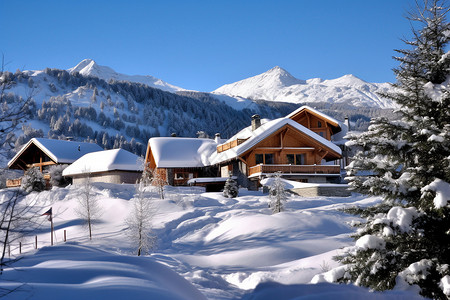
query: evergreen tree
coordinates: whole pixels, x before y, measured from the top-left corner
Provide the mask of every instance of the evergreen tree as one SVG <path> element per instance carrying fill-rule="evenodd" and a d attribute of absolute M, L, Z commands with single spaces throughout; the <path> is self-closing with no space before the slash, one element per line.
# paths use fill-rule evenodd
<path fill-rule="evenodd" d="M 44 178 L 42 174 L 37 167 L 33 167 L 26 171 L 22 179 L 21 186 L 22 189 L 27 193 L 34 191 L 40 192 L 44 190 L 46 185 Z"/>
<path fill-rule="evenodd" d="M 410 50 L 398 50 L 400 66 L 394 70 L 397 80 L 395 92 L 385 95 L 399 104 L 400 120 L 392 121 L 382 118 L 372 121 L 368 131 L 358 136 L 352 136 L 350 144 L 360 148 L 348 168 L 349 184 L 358 192 L 382 197 L 382 203 L 374 207 L 362 209 L 356 209 L 356 213 L 367 219 L 355 234 L 356 245 L 338 259 L 348 267 L 341 281 L 349 281 L 378 290 L 392 289 L 396 284 L 406 283 L 418 285 L 423 296 L 435 299 L 446 299 L 450 294 L 445 294 L 441 282 L 450 281 L 450 158 L 450 56 L 445 51 L 450 39 L 450 26 L 446 19 L 447 7 L 439 0 L 429 3 L 425 1 L 416 14 L 410 14 L 408 19 L 421 26 L 413 27 L 413 39 L 406 42 Z"/>
<path fill-rule="evenodd" d="M 233 198 L 237 197 L 239 192 L 239 188 L 237 183 L 231 176 L 226 180 L 223 192 L 223 196 L 229 198 Z"/>
<path fill-rule="evenodd" d="M 287 197 L 287 193 L 285 189 L 285 185 L 281 178 L 281 172 L 276 172 L 274 178 L 274 179 L 270 187 L 269 194 L 269 196 L 271 200 L 270 204 L 270 208 L 271 208 L 273 213 L 277 213 L 283 211 L 284 207 L 284 202 L 286 201 Z"/>

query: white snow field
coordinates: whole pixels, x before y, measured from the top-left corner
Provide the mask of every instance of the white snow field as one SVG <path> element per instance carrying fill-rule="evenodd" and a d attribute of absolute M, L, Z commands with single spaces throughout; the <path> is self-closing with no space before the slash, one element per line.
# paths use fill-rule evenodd
<path fill-rule="evenodd" d="M 272 215 L 268 207 L 269 197 L 261 192 L 241 189 L 238 197 L 233 199 L 224 198 L 221 193 L 205 193 L 203 188 L 185 187 L 181 188 L 167 187 L 164 201 L 149 186 L 146 193 L 154 204 L 153 232 L 157 236 L 158 244 L 152 255 L 137 257 L 127 237 L 125 221 L 132 207 L 130 200 L 135 193 L 135 185 L 93 183 L 93 191 L 102 209 L 101 217 L 94 224 L 92 241 L 88 237 L 88 232 L 76 214 L 81 187 L 71 186 L 27 195 L 28 201 L 36 200 L 43 214 L 52 206 L 54 217 L 55 245 L 50 247 L 50 224 L 44 215 L 39 217 L 41 225 L 35 232 L 21 239 L 23 255 L 19 255 L 18 240 L 11 246 L 12 258 L 21 258 L 5 269 L 0 278 L 0 289 L 17 289 L 8 295 L 8 299 L 248 299 L 420 299 L 418 295 L 411 291 L 398 290 L 381 293 L 376 293 L 360 287 L 325 283 L 311 284 L 312 277 L 339 265 L 331 258 L 342 252 L 342 247 L 354 244 L 349 236 L 354 229 L 348 225 L 356 218 L 337 210 L 350 205 L 369 205 L 379 202 L 378 198 L 369 198 L 355 194 L 350 197 L 325 197 L 305 198 L 292 195 L 287 199 L 285 212 Z M 35 234 L 38 240 L 38 250 L 34 250 Z M 64 229 L 67 234 L 67 242 L 63 241 Z M 1 190 L 0 197 L 6 192 Z"/>

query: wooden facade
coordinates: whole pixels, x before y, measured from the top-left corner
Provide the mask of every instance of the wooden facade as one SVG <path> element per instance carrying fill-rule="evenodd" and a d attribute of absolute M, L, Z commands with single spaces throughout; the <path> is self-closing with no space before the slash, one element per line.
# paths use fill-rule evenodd
<path fill-rule="evenodd" d="M 293 114 L 289 118 L 293 120 L 314 132 L 327 139 L 327 140 L 331 140 L 331 136 L 341 130 L 339 124 L 333 120 L 326 118 L 322 115 L 317 113 L 314 111 L 307 108 L 304 108 Z"/>
<path fill-rule="evenodd" d="M 29 169 L 34 167 L 38 167 L 42 173 L 50 166 L 58 163 L 52 160 L 48 154 L 47 154 L 35 144 L 31 143 L 23 152 L 20 157 L 16 160 L 14 162 L 9 168 L 12 169 L 16 169 L 25 171 Z"/>

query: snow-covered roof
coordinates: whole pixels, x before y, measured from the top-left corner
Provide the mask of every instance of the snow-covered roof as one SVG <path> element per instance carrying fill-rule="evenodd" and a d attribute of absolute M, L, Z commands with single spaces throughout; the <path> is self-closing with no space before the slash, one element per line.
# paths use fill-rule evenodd
<path fill-rule="evenodd" d="M 339 121 L 317 110 L 306 105 L 302 106 L 286 116 L 286 118 L 290 118 L 303 110 L 308 110 L 313 113 L 322 117 L 332 123 L 335 123 L 338 127 L 341 123 Z"/>
<path fill-rule="evenodd" d="M 202 167 L 210 165 L 209 159 L 212 153 L 216 152 L 217 144 L 213 139 L 197 138 L 167 137 L 157 137 L 149 139 L 149 144 L 157 167 L 162 168 L 191 167 Z"/>
<path fill-rule="evenodd" d="M 73 162 L 82 156 L 88 153 L 103 150 L 99 145 L 92 143 L 71 141 L 40 138 L 32 138 L 28 143 L 24 145 L 21 149 L 8 163 L 9 168 L 22 154 L 31 144 L 34 144 L 47 155 L 56 163 L 60 164 L 69 163 Z"/>
<path fill-rule="evenodd" d="M 114 149 L 112 150 L 107 150 L 88 153 L 77 160 L 63 171 L 63 176 L 72 176 L 82 174 L 119 170 L 126 171 L 143 171 L 143 160 L 138 156 L 132 153 L 122 149 Z"/>
<path fill-rule="evenodd" d="M 247 151 L 274 133 L 282 127 L 286 125 L 289 125 L 301 132 L 307 135 L 319 143 L 339 154 L 342 154 L 341 149 L 336 145 L 312 131 L 287 117 L 284 117 L 264 123 L 258 128 L 252 132 L 251 126 L 245 128 L 227 141 L 228 142 L 238 139 L 247 139 L 245 142 L 231 149 L 218 153 L 214 153 L 211 158 L 211 163 L 214 164 L 226 161 L 234 158 L 245 153 Z"/>

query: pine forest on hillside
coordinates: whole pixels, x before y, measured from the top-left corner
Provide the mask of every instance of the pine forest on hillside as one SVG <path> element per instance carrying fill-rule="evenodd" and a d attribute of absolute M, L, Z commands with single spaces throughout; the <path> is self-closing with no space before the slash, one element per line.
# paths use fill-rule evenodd
<path fill-rule="evenodd" d="M 248 108 L 237 110 L 217 99 L 213 94 L 187 91 L 172 93 L 153 88 L 144 84 L 126 81 L 103 80 L 93 76 L 87 76 L 62 70 L 48 68 L 41 72 L 19 71 L 13 73 L 4 71 L 0 76 L 7 82 L 13 83 L 4 92 L 3 109 L 7 110 L 9 106 L 19 99 L 31 99 L 27 102 L 26 117 L 22 120 L 21 132 L 16 132 L 16 136 L 10 140 L 12 148 L 16 151 L 32 137 L 47 137 L 55 139 L 71 138 L 77 140 L 94 142 L 106 149 L 123 148 L 139 155 L 144 155 L 148 138 L 158 136 L 169 136 L 174 132 L 177 136 L 196 137 L 200 131 L 205 136 L 214 137 L 215 133 L 220 133 L 223 139 L 229 137 L 250 124 L 250 116 L 257 113 L 262 117 L 271 119 L 284 116 L 296 109 L 298 104 L 258 100 L 252 101 Z M 307 103 L 343 121 L 345 117 L 350 117 L 355 130 L 365 130 L 371 118 L 387 113 L 391 114 L 392 110 L 366 107 L 354 107 L 345 104 Z M 31 126 L 27 122 L 38 121 Z"/>

